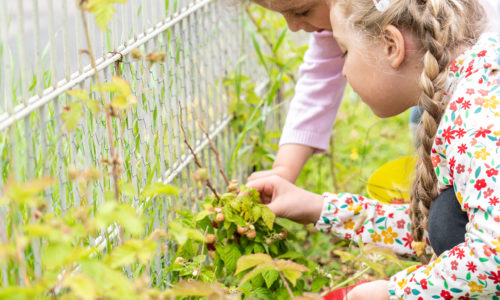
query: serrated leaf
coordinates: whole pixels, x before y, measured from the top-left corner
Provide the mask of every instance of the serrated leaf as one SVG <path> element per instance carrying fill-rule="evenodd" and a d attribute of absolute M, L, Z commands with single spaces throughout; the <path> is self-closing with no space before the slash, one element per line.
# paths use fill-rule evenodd
<path fill-rule="evenodd" d="M 263 277 L 266 283 L 266 285 L 269 289 L 271 287 L 274 282 L 278 279 L 279 275 L 279 273 L 278 272 L 274 270 L 269 270 L 271 271 L 264 271 L 262 274 Z"/>
<path fill-rule="evenodd" d="M 342 262 L 354 261 L 353 260 L 357 257 L 353 254 L 345 251 L 339 250 L 335 250 L 334 253 L 340 257 Z"/>
<path fill-rule="evenodd" d="M 63 112 L 61 114 L 61 118 L 68 132 L 70 132 L 74 130 L 78 125 L 80 120 L 83 116 L 83 106 L 81 102 L 74 101 L 76 102 L 70 102 L 69 106 L 65 107 Z"/>
<path fill-rule="evenodd" d="M 325 286 L 329 284 L 330 280 L 329 278 L 325 277 L 320 277 L 313 279 L 313 280 L 311 284 L 311 291 L 313 292 L 317 292 L 323 288 Z"/>
<path fill-rule="evenodd" d="M 225 246 L 224 246 L 221 252 L 223 254 L 221 258 L 224 262 L 227 273 L 233 273 L 237 267 L 237 263 L 239 259 L 242 255 L 237 245 L 233 244 L 229 244 Z"/>
<path fill-rule="evenodd" d="M 178 244 L 183 245 L 189 240 L 187 239 L 192 239 L 196 241 L 202 242 L 206 241 L 204 235 L 198 230 L 190 228 L 182 223 L 178 221 L 170 221 L 168 224 L 169 231 L 168 232 L 169 236 L 175 239 Z"/>
<path fill-rule="evenodd" d="M 141 199 L 145 199 L 151 197 L 159 195 L 177 195 L 179 192 L 177 188 L 173 186 L 167 184 L 159 183 L 154 183 L 145 187 L 141 194 Z"/>
<path fill-rule="evenodd" d="M 276 268 L 272 262 L 266 262 L 264 263 L 263 263 L 254 268 L 253 270 L 248 273 L 241 279 L 240 284 L 241 285 L 257 276 L 261 274 L 265 271 L 274 270 L 276 270 Z"/>
<path fill-rule="evenodd" d="M 261 209 L 262 217 L 261 217 L 264 222 L 269 229 L 272 230 L 274 223 L 275 218 L 275 214 L 272 212 L 270 208 L 265 205 L 261 205 Z"/>
<path fill-rule="evenodd" d="M 116 10 L 114 6 L 115 3 L 122 3 L 122 4 L 126 3 L 126 0 L 90 0 L 83 6 L 86 10 L 95 15 L 96 22 L 102 31 L 106 29 L 108 23 L 111 19 Z"/>
<path fill-rule="evenodd" d="M 242 256 L 238 259 L 235 274 L 239 274 L 241 272 L 260 264 L 268 262 L 272 262 L 272 258 L 268 255 L 263 253 L 257 253 L 255 254 L 251 254 Z"/>

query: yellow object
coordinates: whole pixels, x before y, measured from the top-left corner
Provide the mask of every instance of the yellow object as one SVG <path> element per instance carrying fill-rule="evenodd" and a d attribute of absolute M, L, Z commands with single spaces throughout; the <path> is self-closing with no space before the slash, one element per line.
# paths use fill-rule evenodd
<path fill-rule="evenodd" d="M 389 162 L 383 165 L 372 174 L 368 181 L 366 189 L 370 198 L 383 202 L 388 203 L 394 202 L 395 203 L 409 202 L 409 190 L 414 177 L 414 171 L 417 159 L 417 156 L 405 156 Z"/>

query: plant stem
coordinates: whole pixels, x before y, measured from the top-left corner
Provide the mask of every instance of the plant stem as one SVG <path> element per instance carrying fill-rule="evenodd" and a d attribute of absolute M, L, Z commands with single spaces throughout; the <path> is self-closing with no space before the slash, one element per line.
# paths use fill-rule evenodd
<path fill-rule="evenodd" d="M 288 283 L 283 275 L 281 271 L 278 270 L 279 275 L 285 286 L 289 294 L 291 299 L 295 298 L 294 297 L 294 296 Z"/>
<path fill-rule="evenodd" d="M 357 279 L 363 275 L 369 270 L 370 270 L 370 267 L 368 267 L 357 273 L 352 277 L 347 279 L 339 284 L 338 284 L 332 288 L 329 289 L 321 294 L 322 298 L 323 297 L 332 292 L 344 286 L 348 283 Z"/>
<path fill-rule="evenodd" d="M 96 66 L 95 58 L 93 53 L 88 26 L 85 15 L 84 9 L 80 6 L 81 17 L 83 22 L 83 26 L 88 47 L 87 51 L 90 58 L 91 65 L 94 70 L 99 92 L 103 101 L 106 113 L 106 120 L 108 136 L 110 151 L 112 162 L 112 171 L 114 186 L 115 199 L 119 202 L 119 194 L 120 196 L 118 181 L 118 177 L 119 173 L 117 157 L 115 155 L 114 143 L 114 139 L 112 131 L 112 125 L 110 111 L 107 107 L 108 102 L 102 87 L 102 81 Z"/>
<path fill-rule="evenodd" d="M 211 150 L 212 150 L 216 157 L 217 162 L 220 174 L 222 175 L 227 186 L 229 186 L 230 183 L 225 172 L 224 171 L 221 163 L 220 156 L 212 140 L 200 121 L 199 117 L 195 111 L 195 116 L 199 127 L 205 135 L 209 142 Z"/>
<path fill-rule="evenodd" d="M 184 139 L 184 143 L 186 144 L 192 155 L 194 157 L 195 163 L 199 168 L 203 168 L 202 164 L 201 163 L 198 158 L 198 157 L 189 143 L 187 139 L 187 135 L 184 128 L 182 116 L 182 105 L 180 101 L 179 102 L 179 117 L 180 127 L 183 134 Z M 220 202 L 220 198 L 218 194 L 212 185 L 209 179 L 207 179 L 206 182 L 207 187 L 210 189 L 215 196 L 218 201 L 219 202 Z"/>

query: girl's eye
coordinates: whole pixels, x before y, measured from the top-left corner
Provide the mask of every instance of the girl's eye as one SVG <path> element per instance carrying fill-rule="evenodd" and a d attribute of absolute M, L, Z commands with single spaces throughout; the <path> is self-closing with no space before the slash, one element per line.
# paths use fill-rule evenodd
<path fill-rule="evenodd" d="M 310 11 L 311 10 L 307 10 L 299 13 L 295 13 L 296 16 L 303 17 L 307 16 Z"/>
<path fill-rule="evenodd" d="M 341 57 L 344 58 L 347 56 L 348 52 L 349 51 L 345 51 L 342 55 Z"/>

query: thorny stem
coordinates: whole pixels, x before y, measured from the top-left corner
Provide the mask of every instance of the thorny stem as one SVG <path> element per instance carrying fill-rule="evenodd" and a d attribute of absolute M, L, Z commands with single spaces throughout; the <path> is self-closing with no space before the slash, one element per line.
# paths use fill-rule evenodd
<path fill-rule="evenodd" d="M 110 111 L 106 108 L 106 119 L 111 158 L 112 160 L 112 172 L 114 184 L 115 199 L 119 202 L 120 201 L 119 197 L 120 191 L 119 193 L 118 177 L 119 173 L 118 162 L 117 158 L 115 155 L 114 143 L 114 139 L 112 131 L 112 125 Z M 108 102 L 102 87 L 102 81 L 96 66 L 95 60 L 91 44 L 88 26 L 86 18 L 84 9 L 80 6 L 81 17 L 83 22 L 83 26 L 88 47 L 87 51 L 90 58 L 91 65 L 95 72 L 95 77 L 98 85 L 98 89 L 102 99 L 106 107 Z"/>
<path fill-rule="evenodd" d="M 332 288 L 329 289 L 323 292 L 321 295 L 323 297 L 332 292 L 344 286 L 348 283 L 357 279 L 363 275 L 368 271 L 370 270 L 370 267 L 367 267 L 353 276 L 338 284 Z"/>
<path fill-rule="evenodd" d="M 189 143 L 187 139 L 187 135 L 184 128 L 183 124 L 182 113 L 182 105 L 180 101 L 179 102 L 179 116 L 180 128 L 183 134 L 184 139 L 184 143 L 186 144 L 195 160 L 195 164 L 200 168 L 204 168 L 203 167 L 201 163 L 198 158 L 198 157 Z M 212 185 L 209 179 L 207 179 L 206 182 L 207 187 L 210 189 L 215 196 L 218 201 L 219 202 L 220 202 L 220 198 L 218 194 Z"/>
<path fill-rule="evenodd" d="M 291 299 L 295 298 L 294 297 L 294 296 L 288 283 L 284 277 L 281 271 L 279 269 L 278 271 L 279 275 L 285 286 L 289 294 Z"/>
<path fill-rule="evenodd" d="M 199 117 L 195 111 L 195 113 L 196 119 L 199 127 L 205 135 L 209 142 L 211 150 L 213 151 L 216 157 L 217 162 L 220 174 L 223 176 L 224 180 L 229 187 L 230 183 L 225 172 L 224 172 L 220 158 L 220 156 L 212 140 L 200 121 Z"/>

